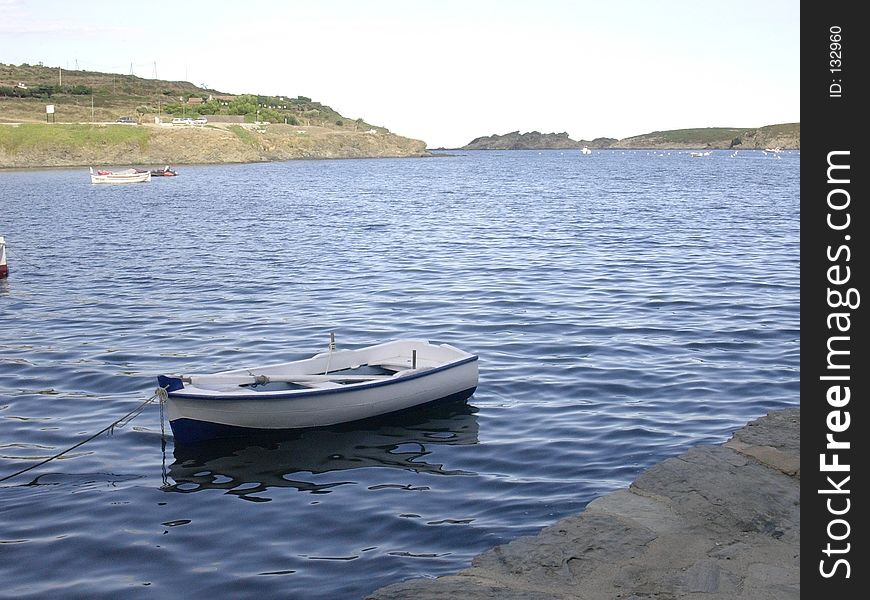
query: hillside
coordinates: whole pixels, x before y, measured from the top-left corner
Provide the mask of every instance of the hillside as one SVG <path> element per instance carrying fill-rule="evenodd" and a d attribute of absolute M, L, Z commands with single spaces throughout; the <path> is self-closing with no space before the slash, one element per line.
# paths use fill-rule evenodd
<path fill-rule="evenodd" d="M 599 138 L 590 141 L 584 140 L 577 141 L 570 138 L 567 133 L 542 133 L 538 131 L 531 131 L 527 133 L 516 131 L 502 135 L 493 135 L 476 138 L 461 148 L 461 150 L 556 150 L 566 148 L 580 148 L 587 146 L 594 148 L 605 148 L 617 140 L 609 138 Z"/>
<path fill-rule="evenodd" d="M 238 124 L 198 127 L 184 127 L 70 124 L 34 124 L 0 125 L 0 168 L 95 166 L 161 166 L 167 164 L 209 164 L 255 162 L 279 160 L 427 156 L 424 142 L 389 134 L 344 131 L 320 127 L 298 127 L 282 124 L 259 126 Z"/>
<path fill-rule="evenodd" d="M 499 150 L 572 149 L 581 148 L 585 146 L 600 148 L 607 147 L 617 140 L 608 138 L 600 138 L 590 141 L 577 141 L 570 139 L 568 133 L 542 133 L 535 131 L 520 134 L 519 130 L 501 135 L 496 134 L 477 138 L 460 149 L 467 150 Z"/>
<path fill-rule="evenodd" d="M 800 123 L 789 123 L 765 126 L 751 131 L 746 135 L 742 137 L 739 144 L 734 146 L 737 148 L 754 148 L 761 149 L 775 147 L 794 149 L 800 149 Z"/>
<path fill-rule="evenodd" d="M 617 140 L 613 138 L 597 138 L 590 141 L 574 141 L 565 133 L 542 134 L 536 131 L 522 134 L 517 131 L 506 134 L 478 137 L 460 149 L 467 150 L 563 149 L 588 147 L 593 148 L 672 149 L 730 149 L 761 149 L 773 147 L 800 149 L 800 123 L 788 123 L 755 128 L 706 128 L 659 131 Z"/>
<path fill-rule="evenodd" d="M 136 76 L 25 65 L 15 66 L 0 63 L 0 167 L 75 166 L 85 165 L 248 162 L 297 158 L 344 158 L 428 155 L 424 142 L 392 134 L 386 127 L 369 124 L 363 119 L 347 119 L 329 106 L 302 96 L 233 95 L 185 82 L 141 78 Z M 206 117 L 206 127 L 168 126 L 175 117 Z M 132 125 L 114 125 L 121 116 L 130 118 Z M 54 115 L 46 114 L 46 105 L 54 106 Z"/>
<path fill-rule="evenodd" d="M 800 123 L 785 124 L 771 125 L 759 128 L 707 128 L 658 131 L 622 139 L 613 144 L 614 148 L 677 149 L 730 149 L 762 149 L 772 147 L 800 149 Z"/>
<path fill-rule="evenodd" d="M 73 71 L 51 67 L 23 65 L 19 66 L 0 64 L 0 122 L 45 122 L 45 104 L 54 104 L 56 122 L 113 122 L 123 116 L 133 116 L 139 123 L 154 122 L 153 117 L 192 117 L 216 115 L 233 115 L 243 117 L 245 122 L 264 121 L 294 125 L 317 126 L 349 130 L 374 129 L 388 132 L 386 128 L 374 126 L 361 119 L 354 120 L 344 117 L 330 107 L 306 97 L 273 96 L 252 94 L 236 95 L 197 86 L 189 82 L 141 78 L 136 76 L 86 71 Z"/>

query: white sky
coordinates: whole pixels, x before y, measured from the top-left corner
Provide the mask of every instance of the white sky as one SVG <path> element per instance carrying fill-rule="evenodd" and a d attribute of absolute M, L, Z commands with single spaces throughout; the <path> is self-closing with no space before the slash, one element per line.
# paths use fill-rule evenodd
<path fill-rule="evenodd" d="M 657 130 L 697 127 L 752 127 L 800 120 L 799 0 L 658 0 L 356 0 L 148 1 L 0 0 L 0 63 L 24 63 L 122 73 L 151 78 L 156 67 L 159 79 L 187 80 L 229 93 L 254 93 L 312 97 L 352 119 L 361 118 L 402 135 L 425 140 L 429 147 L 458 147 L 479 136 L 515 131 L 568 132 L 573 139 L 621 138 Z"/>

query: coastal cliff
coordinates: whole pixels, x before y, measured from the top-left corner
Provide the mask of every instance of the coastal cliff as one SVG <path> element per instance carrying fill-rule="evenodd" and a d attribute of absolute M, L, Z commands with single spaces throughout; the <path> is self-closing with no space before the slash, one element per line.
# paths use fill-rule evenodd
<path fill-rule="evenodd" d="M 0 125 L 0 168 L 189 164 L 212 164 L 254 162 L 296 159 L 391 157 L 419 157 L 428 155 L 424 142 L 380 131 L 363 132 L 331 129 L 322 127 L 303 127 L 280 124 L 263 126 L 236 124 L 208 126 L 174 126 L 23 124 L 19 125 Z"/>

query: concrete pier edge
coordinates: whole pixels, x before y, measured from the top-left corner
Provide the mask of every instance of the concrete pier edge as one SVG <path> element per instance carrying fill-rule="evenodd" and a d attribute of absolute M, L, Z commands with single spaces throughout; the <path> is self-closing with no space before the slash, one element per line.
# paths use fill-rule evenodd
<path fill-rule="evenodd" d="M 457 574 L 433 579 L 414 579 L 386 586 L 365 597 L 369 600 L 433 599 L 564 600 L 584 599 L 645 600 L 797 600 L 800 596 L 799 552 L 800 532 L 800 408 L 773 411 L 737 430 L 725 444 L 700 446 L 648 468 L 628 488 L 609 493 L 591 502 L 581 514 L 561 519 L 532 537 L 523 537 L 475 556 L 471 567 Z"/>

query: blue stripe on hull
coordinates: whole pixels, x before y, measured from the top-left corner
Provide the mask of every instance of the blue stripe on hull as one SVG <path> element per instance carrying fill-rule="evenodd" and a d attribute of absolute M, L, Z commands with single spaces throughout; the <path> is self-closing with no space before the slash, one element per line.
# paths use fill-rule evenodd
<path fill-rule="evenodd" d="M 171 427 L 176 445 L 197 443 L 215 439 L 247 437 L 268 434 L 279 434 L 283 431 L 300 431 L 298 430 L 255 428 L 250 428 L 227 425 L 185 418 L 181 418 L 170 422 Z M 446 403 L 465 400 L 475 393 L 476 387 L 475 387 L 435 400 L 405 409 L 352 422 L 354 424 L 372 423 L 385 418 L 409 413 L 434 404 Z M 350 423 L 342 423 L 341 426 L 345 426 Z"/>

